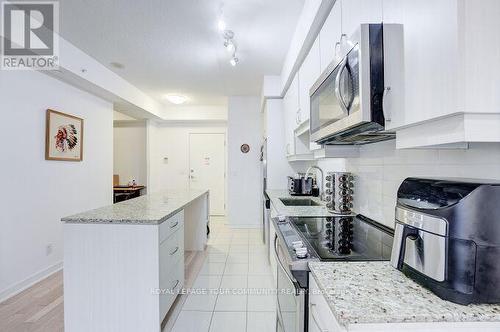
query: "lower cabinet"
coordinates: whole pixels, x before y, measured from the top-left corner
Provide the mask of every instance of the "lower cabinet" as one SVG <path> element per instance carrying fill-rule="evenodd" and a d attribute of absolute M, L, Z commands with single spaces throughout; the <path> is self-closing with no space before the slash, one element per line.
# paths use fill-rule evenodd
<path fill-rule="evenodd" d="M 338 323 L 331 311 L 329 306 L 316 283 L 313 277 L 310 274 L 309 281 L 309 314 L 308 318 L 309 326 L 309 332 L 338 332 L 345 331 Z"/>
<path fill-rule="evenodd" d="M 159 296 L 160 316 L 160 321 L 162 321 L 173 303 L 179 290 L 183 287 L 184 281 L 184 235 L 183 214 L 180 213 L 172 218 L 179 219 L 174 221 L 174 225 L 177 221 L 176 230 L 160 243 L 159 254 L 159 286 L 160 292 Z"/>

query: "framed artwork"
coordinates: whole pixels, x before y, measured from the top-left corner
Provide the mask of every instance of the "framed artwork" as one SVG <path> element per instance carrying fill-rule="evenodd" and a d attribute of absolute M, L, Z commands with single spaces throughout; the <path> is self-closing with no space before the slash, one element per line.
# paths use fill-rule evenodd
<path fill-rule="evenodd" d="M 49 109 L 46 112 L 46 138 L 45 159 L 48 160 L 73 161 L 82 161 L 83 157 L 83 119 L 67 114 Z"/>

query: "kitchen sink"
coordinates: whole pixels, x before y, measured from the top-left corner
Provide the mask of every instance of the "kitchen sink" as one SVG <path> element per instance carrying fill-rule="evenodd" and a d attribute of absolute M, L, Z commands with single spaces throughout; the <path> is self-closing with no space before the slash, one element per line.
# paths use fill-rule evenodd
<path fill-rule="evenodd" d="M 286 206 L 320 206 L 321 204 L 315 201 L 310 198 L 280 198 L 281 202 Z"/>

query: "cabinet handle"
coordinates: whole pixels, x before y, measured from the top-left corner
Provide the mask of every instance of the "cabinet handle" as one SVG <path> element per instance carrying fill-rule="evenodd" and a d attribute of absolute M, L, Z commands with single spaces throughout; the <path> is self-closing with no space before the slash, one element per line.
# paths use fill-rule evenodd
<path fill-rule="evenodd" d="M 340 58 L 340 54 L 339 52 L 341 43 L 340 42 L 336 42 L 334 50 L 334 59 Z"/>
<path fill-rule="evenodd" d="M 322 328 L 322 323 L 321 325 L 320 320 L 317 314 L 316 307 L 317 305 L 313 303 L 311 303 L 311 314 L 314 321 L 316 325 L 321 332 L 330 332 L 326 329 Z"/>
<path fill-rule="evenodd" d="M 178 245 L 169 255 L 174 255 L 179 249 Z"/>
<path fill-rule="evenodd" d="M 178 285 L 180 281 L 178 280 L 177 279 L 174 285 L 171 289 L 174 290 Z"/>
<path fill-rule="evenodd" d="M 170 228 L 174 228 L 179 224 L 178 220 L 177 222 L 174 223 L 176 224 L 171 225 Z"/>
<path fill-rule="evenodd" d="M 391 87 L 389 86 L 387 87 L 385 87 L 382 96 L 382 109 L 384 117 L 386 122 L 390 122 L 391 120 L 391 112 L 387 109 L 386 111 L 386 98 L 387 94 L 391 91 Z"/>

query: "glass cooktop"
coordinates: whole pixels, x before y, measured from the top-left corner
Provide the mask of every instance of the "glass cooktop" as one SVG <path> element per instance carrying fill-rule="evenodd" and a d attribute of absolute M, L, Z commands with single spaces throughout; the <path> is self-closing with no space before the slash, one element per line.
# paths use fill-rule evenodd
<path fill-rule="evenodd" d="M 393 238 L 393 231 L 387 227 L 360 215 L 356 216 L 314 217 L 295 217 L 289 218 L 290 221 L 303 237 L 317 253 L 321 260 L 346 260 L 353 261 L 390 260 Z"/>

